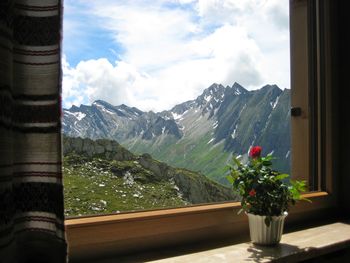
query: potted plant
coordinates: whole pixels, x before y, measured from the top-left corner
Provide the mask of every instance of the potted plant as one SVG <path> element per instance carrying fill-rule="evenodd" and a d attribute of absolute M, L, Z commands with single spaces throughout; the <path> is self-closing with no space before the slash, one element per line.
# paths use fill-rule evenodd
<path fill-rule="evenodd" d="M 285 217 L 287 216 L 290 205 L 294 205 L 299 200 L 309 200 L 301 196 L 301 192 L 306 190 L 306 181 L 290 180 L 288 174 L 281 173 L 271 168 L 273 157 L 271 153 L 262 158 L 261 154 L 262 148 L 259 146 L 253 146 L 249 152 L 249 159 L 247 163 L 243 164 L 238 156 L 233 158 L 234 165 L 230 169 L 230 173 L 227 177 L 234 189 L 241 197 L 241 204 L 242 208 L 239 213 L 243 210 L 248 216 L 250 233 L 251 239 L 254 244 L 265 245 L 273 245 L 280 242 L 284 224 Z"/>

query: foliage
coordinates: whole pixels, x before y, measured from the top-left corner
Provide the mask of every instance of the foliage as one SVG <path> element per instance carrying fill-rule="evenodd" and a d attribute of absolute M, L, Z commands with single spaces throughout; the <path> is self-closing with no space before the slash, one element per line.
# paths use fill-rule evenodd
<path fill-rule="evenodd" d="M 249 156 L 249 160 L 247 164 L 242 164 L 239 157 L 233 157 L 234 165 L 230 167 L 230 174 L 226 177 L 232 185 L 234 190 L 241 196 L 241 201 L 242 209 L 243 211 L 257 215 L 267 216 L 265 222 L 268 226 L 272 220 L 272 216 L 279 216 L 288 211 L 290 205 L 294 205 L 299 200 L 309 200 L 301 196 L 301 192 L 306 190 L 306 181 L 288 180 L 289 176 L 288 174 L 279 173 L 271 168 L 273 157 L 271 153 L 264 157 L 261 157 L 261 146 L 256 146 L 251 149 Z"/>

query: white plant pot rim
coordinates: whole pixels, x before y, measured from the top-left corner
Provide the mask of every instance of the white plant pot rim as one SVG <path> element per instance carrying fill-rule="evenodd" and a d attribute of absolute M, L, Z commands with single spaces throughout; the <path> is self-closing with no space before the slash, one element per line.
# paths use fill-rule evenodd
<path fill-rule="evenodd" d="M 276 218 L 286 217 L 288 214 L 288 212 L 286 211 L 281 214 L 282 215 L 276 216 L 271 216 L 272 219 L 278 219 Z M 253 216 L 264 217 L 268 217 L 268 215 L 259 215 L 248 212 L 244 212 L 248 215 Z"/>

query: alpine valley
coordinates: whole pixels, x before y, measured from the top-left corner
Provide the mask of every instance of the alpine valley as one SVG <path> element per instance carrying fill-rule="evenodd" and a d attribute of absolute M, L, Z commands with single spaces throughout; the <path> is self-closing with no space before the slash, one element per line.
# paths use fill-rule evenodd
<path fill-rule="evenodd" d="M 228 168 L 227 164 L 231 162 L 232 155 L 242 155 L 245 159 L 251 145 L 260 145 L 263 149 L 263 154 L 272 153 L 276 157 L 275 168 L 283 172 L 290 173 L 290 89 L 281 90 L 277 85 L 266 85 L 257 90 L 248 91 L 238 83 L 234 83 L 232 87 L 218 84 L 213 84 L 195 99 L 181 103 L 168 110 L 160 112 L 145 112 L 133 107 L 124 105 L 114 106 L 102 100 L 98 100 L 89 105 L 73 106 L 69 109 L 64 109 L 63 126 L 63 132 L 66 136 L 96 139 L 108 139 L 115 140 L 130 151 L 136 154 L 148 153 L 155 159 L 166 163 L 174 167 L 181 167 L 204 174 L 213 180 L 223 184 L 227 184 L 226 175 Z"/>

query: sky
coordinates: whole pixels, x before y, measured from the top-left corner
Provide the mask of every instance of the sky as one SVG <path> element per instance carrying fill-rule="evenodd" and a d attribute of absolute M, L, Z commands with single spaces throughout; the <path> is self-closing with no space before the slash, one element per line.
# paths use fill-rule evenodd
<path fill-rule="evenodd" d="M 289 0 L 109 0 L 65 0 L 64 5 L 62 70 L 63 68 L 63 107 L 68 108 L 73 105 L 90 104 L 96 100 L 101 99 L 115 105 L 125 104 L 146 111 L 151 110 L 155 111 L 168 110 L 179 103 L 196 98 L 206 88 L 215 83 L 230 86 L 237 82 L 249 90 L 260 88 L 267 84 L 277 84 L 281 89 L 290 88 L 289 29 Z"/>

